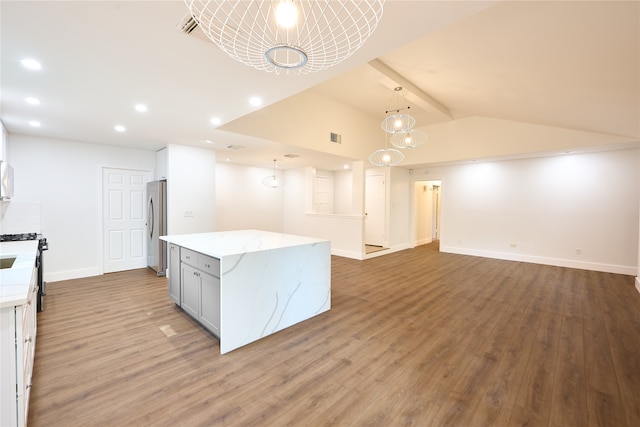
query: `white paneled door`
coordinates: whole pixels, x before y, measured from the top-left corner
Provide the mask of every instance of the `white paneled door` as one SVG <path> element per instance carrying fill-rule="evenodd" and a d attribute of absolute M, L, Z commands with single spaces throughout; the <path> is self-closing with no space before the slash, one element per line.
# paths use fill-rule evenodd
<path fill-rule="evenodd" d="M 146 183 L 150 180 L 151 174 L 147 171 L 103 168 L 103 269 L 104 273 L 127 270 L 146 267 L 146 229 L 145 225 L 146 211 Z"/>

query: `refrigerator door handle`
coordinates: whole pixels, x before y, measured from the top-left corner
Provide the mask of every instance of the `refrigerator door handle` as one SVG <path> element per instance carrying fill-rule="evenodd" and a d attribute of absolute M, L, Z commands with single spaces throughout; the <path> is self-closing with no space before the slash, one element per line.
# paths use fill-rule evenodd
<path fill-rule="evenodd" d="M 149 202 L 149 214 L 148 212 L 149 218 L 149 226 L 148 224 L 149 230 L 149 235 L 152 240 L 153 238 L 154 218 L 154 210 L 153 199 L 154 198 L 150 197 Z"/>

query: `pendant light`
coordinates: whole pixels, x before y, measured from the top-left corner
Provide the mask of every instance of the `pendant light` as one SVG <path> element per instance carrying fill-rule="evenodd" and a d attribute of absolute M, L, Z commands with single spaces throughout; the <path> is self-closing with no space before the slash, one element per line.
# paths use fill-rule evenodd
<path fill-rule="evenodd" d="M 400 151 L 392 148 L 388 148 L 386 141 L 386 134 L 385 137 L 385 148 L 377 150 L 369 156 L 369 161 L 372 165 L 377 166 L 383 167 L 390 166 L 395 166 L 404 160 L 404 154 Z"/>
<path fill-rule="evenodd" d="M 206 36 L 233 59 L 260 70 L 279 73 L 305 74 L 324 70 L 341 62 L 358 50 L 375 30 L 382 16 L 384 0 L 220 0 L 184 0 L 193 18 Z"/>
<path fill-rule="evenodd" d="M 278 176 L 276 172 L 276 159 L 274 159 L 273 162 L 273 174 L 265 177 L 261 180 L 262 184 L 268 187 L 273 188 L 277 188 L 281 186 L 282 186 L 282 182 L 280 178 Z"/>
<path fill-rule="evenodd" d="M 399 164 L 405 157 L 403 153 L 398 150 L 390 148 L 386 148 L 377 150 L 369 156 L 369 162 L 375 166 L 395 166 Z"/>
<path fill-rule="evenodd" d="M 413 129 L 405 133 L 396 133 L 391 136 L 390 141 L 393 146 L 404 149 L 407 148 L 415 148 L 423 144 L 427 141 L 427 136 L 422 132 Z"/>
<path fill-rule="evenodd" d="M 391 134 L 400 133 L 407 133 L 413 128 L 416 122 L 414 117 L 406 113 L 401 113 L 401 111 L 410 109 L 410 105 L 405 108 L 400 108 L 400 98 L 403 94 L 403 88 L 399 86 L 394 88 L 394 92 L 390 104 L 393 104 L 395 98 L 395 108 L 392 108 L 386 111 L 387 117 L 382 121 L 381 126 L 384 131 Z"/>
<path fill-rule="evenodd" d="M 381 126 L 388 138 L 390 134 L 390 141 L 393 146 L 404 149 L 418 147 L 426 142 L 427 136 L 422 132 L 412 129 L 416 122 L 414 117 L 401 111 L 410 109 L 410 105 L 405 108 L 400 107 L 400 97 L 403 96 L 403 88 L 399 86 L 395 88 L 389 105 L 393 105 L 395 100 L 395 108 L 391 107 L 389 110 L 385 111 L 386 117 L 381 123 Z M 369 156 L 370 163 L 376 166 L 395 166 L 404 160 L 404 154 L 396 149 L 388 148 L 387 144 L 387 140 L 385 137 L 385 148 L 377 150 Z"/>

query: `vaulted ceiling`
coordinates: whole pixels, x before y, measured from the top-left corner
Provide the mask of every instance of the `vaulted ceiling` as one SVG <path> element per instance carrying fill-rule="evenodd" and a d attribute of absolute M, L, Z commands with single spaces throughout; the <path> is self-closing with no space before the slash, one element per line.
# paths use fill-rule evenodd
<path fill-rule="evenodd" d="M 2 95 L 0 117 L 10 133 L 39 135 L 52 138 L 156 150 L 168 144 L 186 144 L 211 148 L 239 163 L 269 167 L 273 158 L 295 150 L 302 157 L 288 162 L 289 167 L 312 165 L 332 170 L 343 165 L 340 152 L 299 146 L 272 136 L 265 138 L 252 132 L 254 117 L 280 119 L 277 103 L 302 96 L 318 96 L 331 99 L 378 121 L 388 106 L 394 85 L 404 87 L 411 110 L 424 128 L 480 117 L 606 136 L 606 142 L 637 143 L 640 139 L 640 1 L 517 1 L 495 2 L 471 1 L 386 1 L 382 23 L 366 44 L 354 56 L 328 71 L 303 76 L 277 75 L 255 70 L 232 60 L 208 42 L 183 34 L 176 28 L 188 12 L 182 1 L 44 1 L 40 2 L 4 1 L 0 2 L 1 40 L 0 90 Z M 26 71 L 19 62 L 27 56 L 37 59 L 44 65 L 40 71 Z M 250 96 L 261 96 L 264 105 L 258 108 L 247 103 Z M 136 113 L 132 108 L 138 101 L 149 105 L 147 113 Z M 25 97 L 37 97 L 42 101 L 37 107 L 24 102 Z M 124 134 L 113 131 L 116 123 L 126 126 Z M 210 118 L 219 116 L 222 125 L 211 125 Z M 37 129 L 28 125 L 32 119 L 42 123 Z M 229 145 L 245 147 L 240 150 L 227 149 Z"/>

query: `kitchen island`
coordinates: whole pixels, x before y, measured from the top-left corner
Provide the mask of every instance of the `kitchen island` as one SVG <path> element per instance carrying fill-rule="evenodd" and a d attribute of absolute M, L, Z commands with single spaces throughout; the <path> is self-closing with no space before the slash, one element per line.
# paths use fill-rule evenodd
<path fill-rule="evenodd" d="M 330 241 L 321 239 L 255 230 L 238 230 L 232 231 L 162 236 L 169 244 L 169 296 L 180 307 L 220 339 L 220 354 L 226 353 L 329 310 L 331 305 L 331 270 Z"/>

